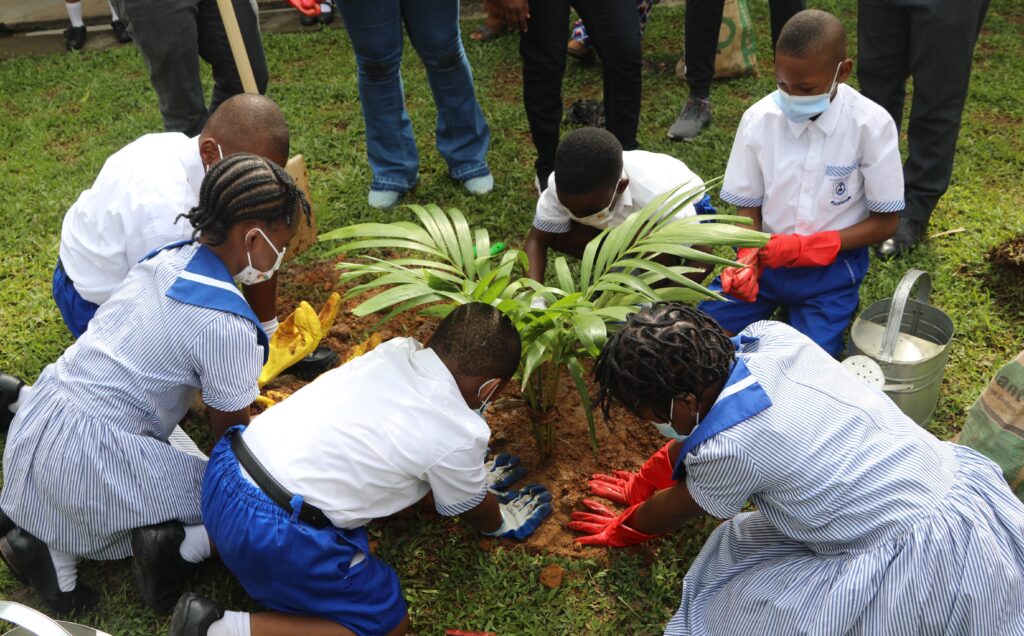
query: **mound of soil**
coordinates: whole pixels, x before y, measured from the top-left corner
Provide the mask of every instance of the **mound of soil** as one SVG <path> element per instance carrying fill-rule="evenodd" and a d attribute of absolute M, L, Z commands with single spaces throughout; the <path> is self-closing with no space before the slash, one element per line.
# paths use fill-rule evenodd
<path fill-rule="evenodd" d="M 1013 238 L 992 249 L 988 254 L 988 258 L 993 264 L 1001 267 L 1020 270 L 1024 270 L 1024 234 Z"/>
<path fill-rule="evenodd" d="M 585 548 L 572 541 L 576 535 L 565 528 L 573 511 L 582 509 L 580 501 L 589 495 L 587 481 L 592 474 L 617 469 L 635 470 L 665 442 L 652 426 L 646 425 L 620 408 L 613 409 L 611 422 L 607 424 L 599 414 L 596 419 L 597 453 L 591 446 L 586 417 L 571 379 L 566 377 L 562 384 L 556 415 L 554 459 L 541 465 L 528 413 L 524 407 L 508 407 L 516 400 L 506 400 L 487 411 L 487 420 L 492 432 L 490 449 L 496 453 L 504 451 L 519 455 L 529 475 L 514 487 L 533 482 L 544 484 L 552 492 L 554 512 L 528 540 L 520 544 L 529 551 L 576 557 L 603 558 L 604 548 Z M 424 342 L 433 331 L 438 321 L 407 312 L 384 324 L 376 325 L 379 316 L 357 317 L 350 312 L 360 301 L 348 298 L 344 303 L 335 323 L 321 344 L 332 348 L 344 359 L 352 348 L 376 331 L 385 339 L 406 335 Z M 323 261 L 305 265 L 293 265 L 282 271 L 279 283 L 279 314 L 286 315 L 303 299 L 319 309 L 332 291 L 346 292 L 338 284 L 334 261 Z M 287 374 L 271 382 L 266 388 L 291 394 L 306 383 Z M 513 384 L 504 396 L 518 398 L 519 387 Z M 505 542 L 488 542 L 488 548 Z M 591 386 L 592 395 L 597 387 Z"/>

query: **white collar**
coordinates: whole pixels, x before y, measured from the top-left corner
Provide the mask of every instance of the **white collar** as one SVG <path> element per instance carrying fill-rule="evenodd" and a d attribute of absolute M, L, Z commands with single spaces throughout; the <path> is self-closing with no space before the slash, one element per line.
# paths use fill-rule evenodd
<path fill-rule="evenodd" d="M 185 170 L 187 180 L 195 195 L 197 202 L 199 197 L 201 186 L 205 176 L 206 170 L 202 160 L 199 148 L 199 135 L 190 139 L 188 146 L 188 150 L 182 160 L 182 164 Z"/>

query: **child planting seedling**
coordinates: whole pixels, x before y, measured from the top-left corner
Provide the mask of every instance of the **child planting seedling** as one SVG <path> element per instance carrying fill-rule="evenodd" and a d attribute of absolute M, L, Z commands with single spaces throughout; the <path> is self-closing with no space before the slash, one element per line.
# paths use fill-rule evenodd
<path fill-rule="evenodd" d="M 783 323 L 761 321 L 731 339 L 706 313 L 677 303 L 660 303 L 637 312 L 605 346 L 593 372 L 600 382 L 599 401 L 606 413 L 613 399 L 673 439 L 636 474 L 595 475 L 591 491 L 629 507 L 619 515 L 595 501 L 586 502 L 590 512 L 575 512 L 570 528 L 583 533 L 580 544 L 629 546 L 678 529 L 691 518 L 705 513 L 727 520 L 713 532 L 686 575 L 679 609 L 666 628 L 666 634 L 746 634 L 755 626 L 758 634 L 1021 634 L 1024 627 L 1024 505 L 1014 497 L 996 465 L 972 449 L 938 440 L 907 417 L 881 390 L 865 384 L 805 336 Z M 740 512 L 748 501 L 756 506 L 755 512 Z"/>
<path fill-rule="evenodd" d="M 254 419 L 249 428 L 234 427 L 213 451 L 203 488 L 203 519 L 223 561 L 255 600 L 273 611 L 266 613 L 227 612 L 216 602 L 190 593 L 182 596 L 172 618 L 171 636 L 310 634 L 403 634 L 410 623 L 396 573 L 370 552 L 365 524 L 411 506 L 431 491 L 437 512 L 446 516 L 459 515 L 487 536 L 524 539 L 552 512 L 548 490 L 537 484 L 497 495 L 493 492 L 523 475 L 515 458 L 502 454 L 486 465 L 484 459 L 490 432 L 482 416 L 488 405 L 502 392 L 517 369 L 521 353 L 519 335 L 511 321 L 490 305 L 471 303 L 455 308 L 441 323 L 425 346 L 410 338 L 395 338 L 327 373 Z"/>
<path fill-rule="evenodd" d="M 197 205 L 187 216 L 197 239 L 169 245 L 132 269 L 124 283 L 98 309 L 87 330 L 54 364 L 48 366 L 18 409 L 8 433 L 3 458 L 4 481 L 0 499 L 0 553 L 15 577 L 31 585 L 49 608 L 59 614 L 89 609 L 99 595 L 77 579 L 78 558 L 105 560 L 133 557 L 132 572 L 143 600 L 156 611 L 168 611 L 180 593 L 184 579 L 211 551 L 200 513 L 200 486 L 207 461 L 174 448 L 167 440 L 200 392 L 208 411 L 213 437 L 218 439 L 228 427 L 249 420 L 249 406 L 258 393 L 257 378 L 266 359 L 268 340 L 259 320 L 235 285 L 239 280 L 269 280 L 281 263 L 284 248 L 295 232 L 294 219 L 310 212 L 303 195 L 283 169 L 264 158 L 239 152 L 216 162 L 204 178 Z"/>

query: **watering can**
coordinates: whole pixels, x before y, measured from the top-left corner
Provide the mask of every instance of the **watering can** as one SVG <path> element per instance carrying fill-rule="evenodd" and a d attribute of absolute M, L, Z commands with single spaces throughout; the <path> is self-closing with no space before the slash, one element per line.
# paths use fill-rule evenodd
<path fill-rule="evenodd" d="M 882 373 L 881 388 L 906 415 L 922 426 L 929 420 L 936 406 L 954 329 L 952 318 L 927 302 L 932 288 L 929 273 L 911 268 L 901 279 L 892 298 L 883 299 L 872 304 L 857 317 L 851 329 L 851 346 L 852 358 L 864 356 L 877 365 Z M 878 385 L 876 373 L 866 370 L 863 378 Z M 917 289 L 915 300 L 909 297 L 916 283 Z M 861 361 L 848 367 L 860 365 L 868 366 L 866 362 Z"/>
<path fill-rule="evenodd" d="M 0 620 L 6 621 L 19 625 L 15 629 L 6 632 L 3 636 L 111 636 L 105 632 L 74 623 L 54 620 L 43 614 L 29 607 L 10 601 L 0 601 Z"/>

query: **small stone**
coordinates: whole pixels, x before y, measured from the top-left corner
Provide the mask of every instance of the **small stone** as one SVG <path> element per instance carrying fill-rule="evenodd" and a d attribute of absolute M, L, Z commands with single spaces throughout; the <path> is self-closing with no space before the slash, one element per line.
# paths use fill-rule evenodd
<path fill-rule="evenodd" d="M 545 567 L 541 570 L 540 577 L 541 584 L 550 589 L 557 589 L 562 583 L 565 572 L 564 568 L 556 564 L 552 564 Z"/>

